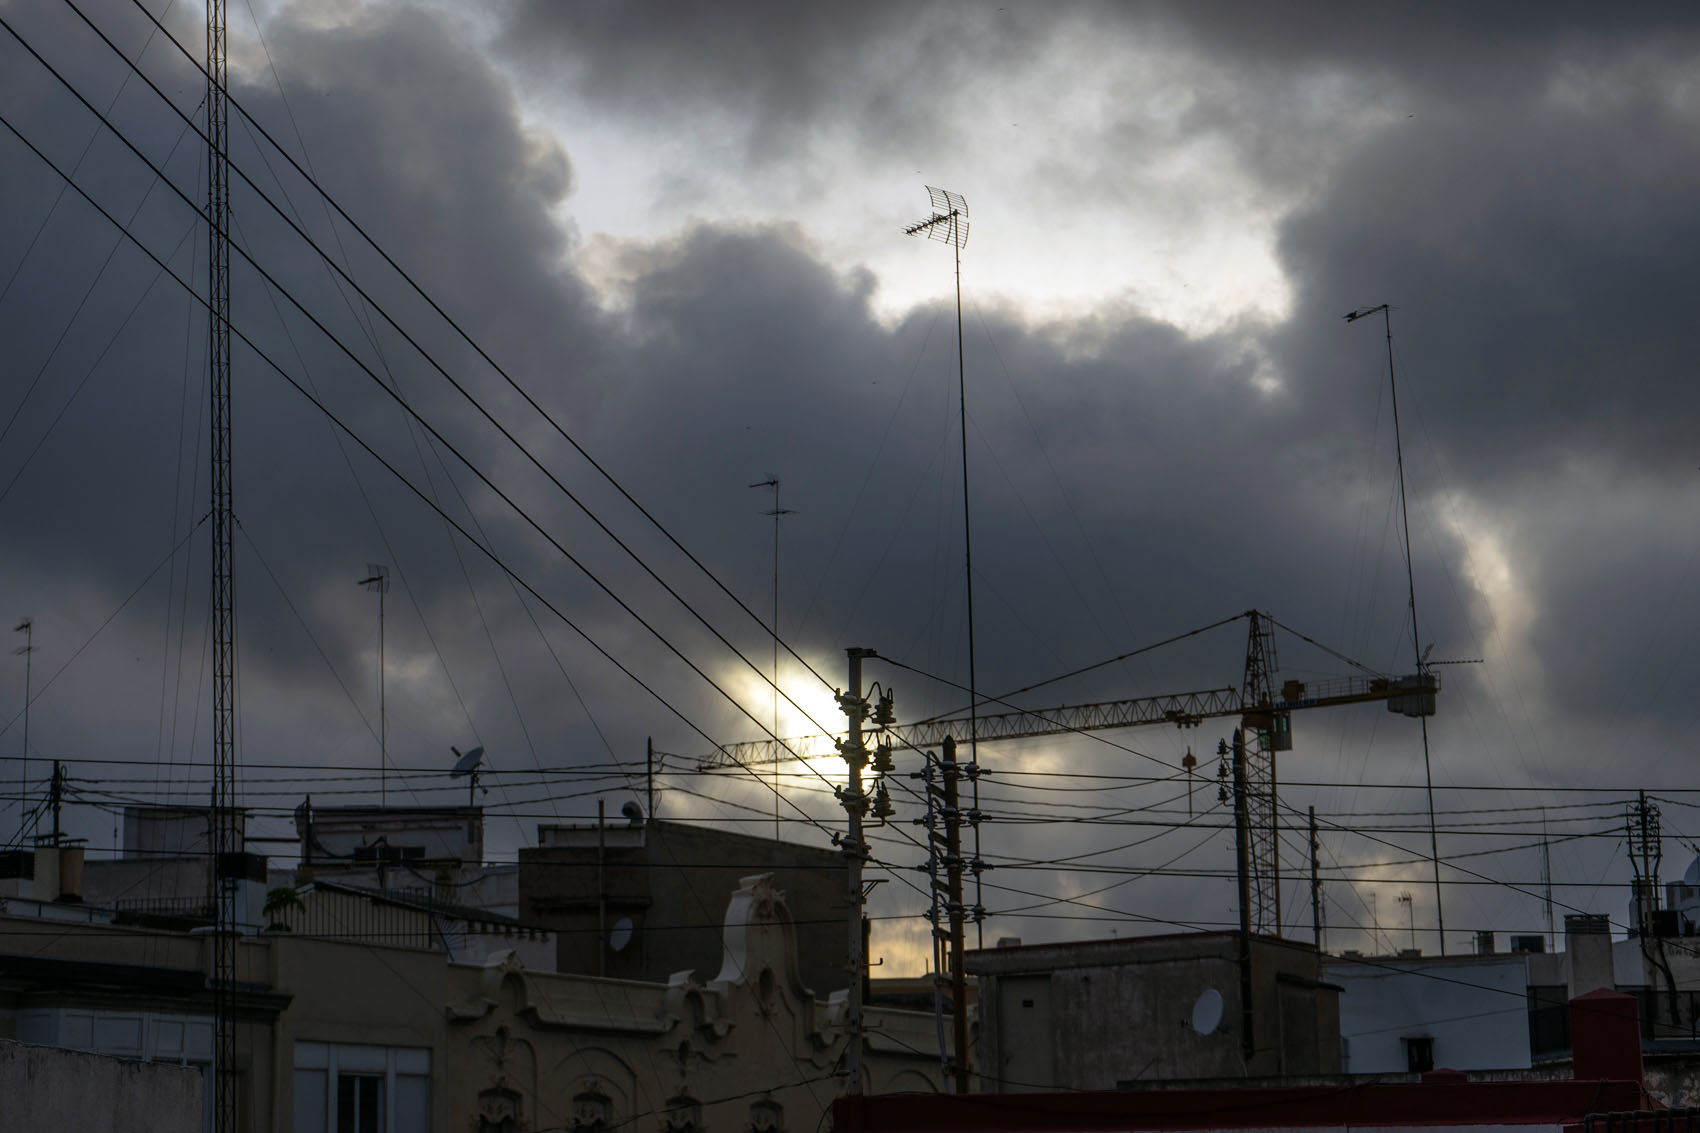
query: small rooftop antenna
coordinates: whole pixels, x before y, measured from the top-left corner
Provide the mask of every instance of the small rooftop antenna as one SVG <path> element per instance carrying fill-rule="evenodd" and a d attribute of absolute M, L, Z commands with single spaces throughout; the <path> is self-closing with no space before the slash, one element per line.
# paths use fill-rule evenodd
<path fill-rule="evenodd" d="M 451 745 L 451 751 L 458 757 L 450 772 L 451 777 L 469 777 L 469 807 L 476 806 L 476 793 L 479 788 L 478 779 L 485 750 L 483 746 L 476 746 L 464 753 Z"/>
<path fill-rule="evenodd" d="M 382 564 L 368 563 L 368 576 L 356 583 L 378 594 L 380 642 L 379 660 L 380 754 L 380 806 L 385 805 L 386 797 L 387 744 L 387 721 L 385 699 L 385 619 L 384 615 L 385 597 L 390 586 L 388 566 Z"/>
<path fill-rule="evenodd" d="M 963 497 L 969 686 L 969 766 L 978 768 L 977 747 L 977 690 L 972 558 L 966 418 L 965 374 L 961 293 L 961 252 L 969 235 L 969 211 L 963 195 L 928 185 L 933 215 L 904 229 L 904 233 L 950 244 L 954 253 L 959 379 L 959 423 L 962 441 L 961 456 Z M 982 906 L 981 871 L 976 868 L 974 875 L 976 889 L 974 912 L 978 947 L 984 947 Z M 971 777 L 973 810 L 978 813 L 978 774 Z M 974 861 L 980 861 L 979 825 L 974 825 Z"/>
<path fill-rule="evenodd" d="M 773 608 L 770 626 L 772 641 L 772 670 L 774 737 L 780 736 L 778 667 L 779 633 L 780 521 L 783 516 L 795 513 L 794 509 L 785 509 L 780 506 L 780 479 L 771 472 L 766 480 L 749 484 L 749 488 L 771 488 L 773 495 L 773 507 L 763 514 L 773 517 Z M 776 759 L 774 765 L 775 821 L 775 840 L 781 840 L 781 814 L 780 761 Z"/>

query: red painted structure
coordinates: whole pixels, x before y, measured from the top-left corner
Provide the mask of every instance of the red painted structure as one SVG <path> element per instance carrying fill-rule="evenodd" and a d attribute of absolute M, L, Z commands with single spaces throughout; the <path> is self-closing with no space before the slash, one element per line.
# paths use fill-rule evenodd
<path fill-rule="evenodd" d="M 896 1095 L 841 1097 L 833 1104 L 834 1133 L 918 1133 L 940 1131 L 1003 1133 L 1112 1133 L 1116 1131 L 1349 1129 L 1359 1127 L 1411 1130 L 1442 1126 L 1554 1132 L 1580 1128 L 1592 1114 L 1625 1116 L 1660 1108 L 1644 1089 L 1637 1003 L 1631 995 L 1601 990 L 1572 1000 L 1573 1080 L 1469 1081 L 1462 1072 L 1435 1069 L 1417 1082 L 1355 1082 L 1297 1087 L 950 1095 Z"/>

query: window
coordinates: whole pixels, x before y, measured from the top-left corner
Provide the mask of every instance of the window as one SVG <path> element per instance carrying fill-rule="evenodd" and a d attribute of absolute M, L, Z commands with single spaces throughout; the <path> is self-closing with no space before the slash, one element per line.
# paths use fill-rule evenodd
<path fill-rule="evenodd" d="M 203 1129 L 209 1133 L 214 1129 L 211 1066 L 213 1055 L 213 1021 L 210 1017 L 148 1012 L 118 1012 L 54 1008 L 20 1011 L 17 1038 L 24 1042 L 58 1046 L 128 1059 L 186 1065 L 199 1070 L 203 1077 Z"/>
<path fill-rule="evenodd" d="M 430 1050 L 297 1041 L 294 1062 L 294 1133 L 429 1133 L 431 1126 L 430 1085 Z"/>
<path fill-rule="evenodd" d="M 1530 985 L 1528 989 L 1528 1009 L 1531 1054 L 1535 1058 L 1551 1057 L 1568 1050 L 1571 1042 L 1568 1005 L 1569 993 L 1567 985 Z"/>
<path fill-rule="evenodd" d="M 1421 1037 L 1407 1037 L 1402 1040 L 1406 1047 L 1408 1070 L 1413 1073 L 1422 1073 L 1434 1069 L 1434 1041 L 1432 1037 L 1423 1036 Z"/>
<path fill-rule="evenodd" d="M 339 1074 L 337 1081 L 337 1108 L 336 1133 L 386 1133 L 384 1095 L 385 1078 L 381 1075 L 359 1074 Z"/>

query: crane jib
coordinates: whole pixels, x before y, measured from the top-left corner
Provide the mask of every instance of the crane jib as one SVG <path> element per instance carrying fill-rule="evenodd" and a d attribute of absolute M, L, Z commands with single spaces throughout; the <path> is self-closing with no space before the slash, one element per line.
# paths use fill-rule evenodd
<path fill-rule="evenodd" d="M 1440 678 L 1430 670 L 1404 676 L 1342 677 L 1309 682 L 1288 681 L 1281 686 L 1280 699 L 1248 706 L 1239 690 L 1229 688 L 1098 703 L 1063 706 L 1051 709 L 987 714 L 978 718 L 977 739 L 985 742 L 1167 723 L 1182 728 L 1199 727 L 1206 719 L 1243 717 L 1255 732 L 1274 729 L 1280 750 L 1288 750 L 1291 712 L 1315 708 L 1384 701 L 1391 712 L 1414 718 L 1435 715 Z M 836 754 L 835 737 L 822 735 L 777 742 L 770 740 L 732 744 L 698 761 L 703 770 L 800 758 L 815 759 Z M 968 721 L 963 717 L 911 725 L 893 725 L 884 733 L 896 748 L 922 748 L 941 742 L 946 735 L 966 739 Z M 1282 717 L 1278 727 L 1271 718 Z"/>

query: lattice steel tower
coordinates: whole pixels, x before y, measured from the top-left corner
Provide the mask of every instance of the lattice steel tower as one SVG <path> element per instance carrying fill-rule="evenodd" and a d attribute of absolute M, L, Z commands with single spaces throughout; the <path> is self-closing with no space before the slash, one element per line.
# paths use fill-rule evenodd
<path fill-rule="evenodd" d="M 1276 753 L 1291 748 L 1290 715 L 1276 710 L 1273 674 L 1278 667 L 1272 622 L 1257 611 L 1251 611 L 1242 690 L 1247 837 L 1249 842 L 1251 915 L 1252 931 L 1280 936 L 1281 932 L 1278 810 Z"/>
<path fill-rule="evenodd" d="M 208 173 L 208 274 L 212 567 L 213 707 L 213 775 L 209 821 L 215 894 L 214 969 L 215 1062 L 214 1119 L 216 1133 L 234 1133 L 238 1129 L 235 1024 L 236 895 L 240 864 L 234 808 L 234 635 L 230 313 L 229 184 L 226 17 L 224 0 L 208 0 L 206 42 Z"/>

